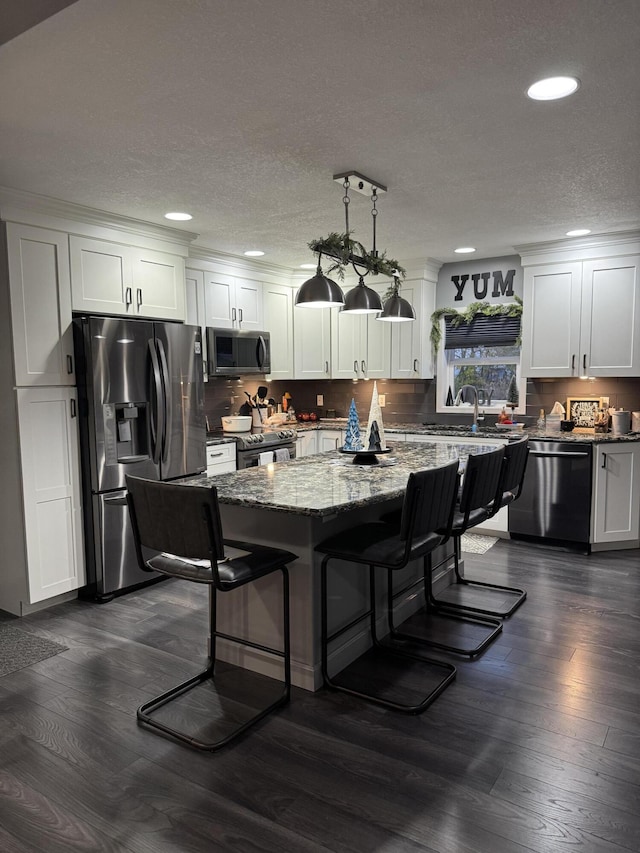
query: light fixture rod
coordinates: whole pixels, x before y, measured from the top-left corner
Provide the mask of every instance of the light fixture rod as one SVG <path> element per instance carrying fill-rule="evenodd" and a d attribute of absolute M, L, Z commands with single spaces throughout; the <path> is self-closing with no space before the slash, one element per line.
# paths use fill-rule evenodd
<path fill-rule="evenodd" d="M 333 180 L 342 185 L 345 179 L 349 181 L 351 189 L 364 195 L 370 196 L 375 188 L 379 194 L 387 192 L 387 187 L 376 180 L 367 177 L 355 171 L 351 170 L 344 173 L 337 174 L 333 176 Z"/>

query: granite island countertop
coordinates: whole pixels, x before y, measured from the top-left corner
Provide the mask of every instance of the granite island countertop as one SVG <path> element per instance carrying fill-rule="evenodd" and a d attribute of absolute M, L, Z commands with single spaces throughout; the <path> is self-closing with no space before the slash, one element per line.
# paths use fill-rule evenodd
<path fill-rule="evenodd" d="M 380 457 L 380 464 L 367 466 L 353 464 L 353 458 L 333 451 L 215 476 L 211 478 L 200 476 L 181 480 L 185 485 L 216 486 L 220 503 L 308 516 L 325 517 L 349 510 L 398 498 L 404 494 L 408 477 L 411 472 L 441 466 L 456 458 L 464 462 L 469 455 L 490 451 L 496 448 L 479 444 L 471 445 L 454 439 L 451 443 L 398 443 L 389 454 Z"/>
<path fill-rule="evenodd" d="M 620 435 L 609 433 L 578 432 L 542 431 L 535 428 L 511 429 L 494 425 L 480 426 L 474 433 L 470 426 L 463 425 L 425 424 L 384 422 L 384 432 L 389 435 L 409 433 L 419 435 L 450 436 L 455 440 L 462 440 L 466 437 L 483 438 L 501 438 L 511 441 L 517 440 L 525 435 L 534 440 L 573 442 L 606 443 L 633 441 L 640 441 L 640 433 L 631 433 Z M 310 423 L 297 423 L 296 430 L 303 431 L 325 429 L 346 429 L 347 419 L 323 419 Z M 366 430 L 366 423 L 362 423 L 361 428 Z"/>

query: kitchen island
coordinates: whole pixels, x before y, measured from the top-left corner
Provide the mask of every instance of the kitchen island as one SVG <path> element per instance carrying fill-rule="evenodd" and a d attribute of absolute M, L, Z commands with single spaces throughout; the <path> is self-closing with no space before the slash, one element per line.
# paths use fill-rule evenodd
<path fill-rule="evenodd" d="M 401 505 L 409 473 L 440 466 L 458 457 L 463 465 L 468 455 L 486 452 L 494 448 L 453 441 L 436 443 L 397 442 L 376 466 L 353 465 L 352 458 L 335 451 L 208 478 L 202 477 L 186 479 L 184 483 L 217 487 L 225 537 L 285 548 L 299 555 L 291 567 L 291 635 L 293 684 L 312 691 L 321 687 L 319 570 L 320 558 L 313 548 L 329 536 L 363 522 L 370 521 Z M 282 623 L 279 582 L 268 577 L 221 597 L 219 604 L 220 630 L 238 632 L 258 643 L 272 642 Z M 366 573 L 354 571 L 350 564 L 334 561 L 329 585 L 335 625 L 347 623 L 365 606 Z M 247 648 L 240 649 L 220 643 L 220 657 L 245 667 L 278 678 L 281 665 L 265 653 Z M 360 624 L 347 633 L 332 656 L 332 668 L 339 670 L 355 659 L 368 647 L 368 631 Z M 422 606 L 421 596 L 408 595 L 397 602 L 398 623 Z M 418 560 L 397 573 L 398 589 L 422 574 L 422 563 Z M 449 568 L 441 568 L 434 580 L 436 590 L 449 584 Z"/>

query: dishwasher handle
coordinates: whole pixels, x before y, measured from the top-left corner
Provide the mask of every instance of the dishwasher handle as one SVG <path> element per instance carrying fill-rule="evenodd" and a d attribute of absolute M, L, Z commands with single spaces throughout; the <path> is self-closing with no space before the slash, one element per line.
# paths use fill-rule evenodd
<path fill-rule="evenodd" d="M 546 451 L 537 451 L 530 451 L 530 456 L 553 458 L 574 457 L 589 457 L 590 453 L 587 451 L 560 451 L 556 452 Z"/>

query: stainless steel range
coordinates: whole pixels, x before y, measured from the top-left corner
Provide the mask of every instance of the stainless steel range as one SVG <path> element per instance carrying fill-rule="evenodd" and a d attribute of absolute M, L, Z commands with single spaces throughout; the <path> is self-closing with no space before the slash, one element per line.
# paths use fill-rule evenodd
<path fill-rule="evenodd" d="M 254 467 L 271 461 L 276 462 L 295 458 L 297 434 L 296 429 L 286 428 L 271 432 L 263 432 L 235 434 L 236 445 L 237 465 L 238 470 Z"/>

